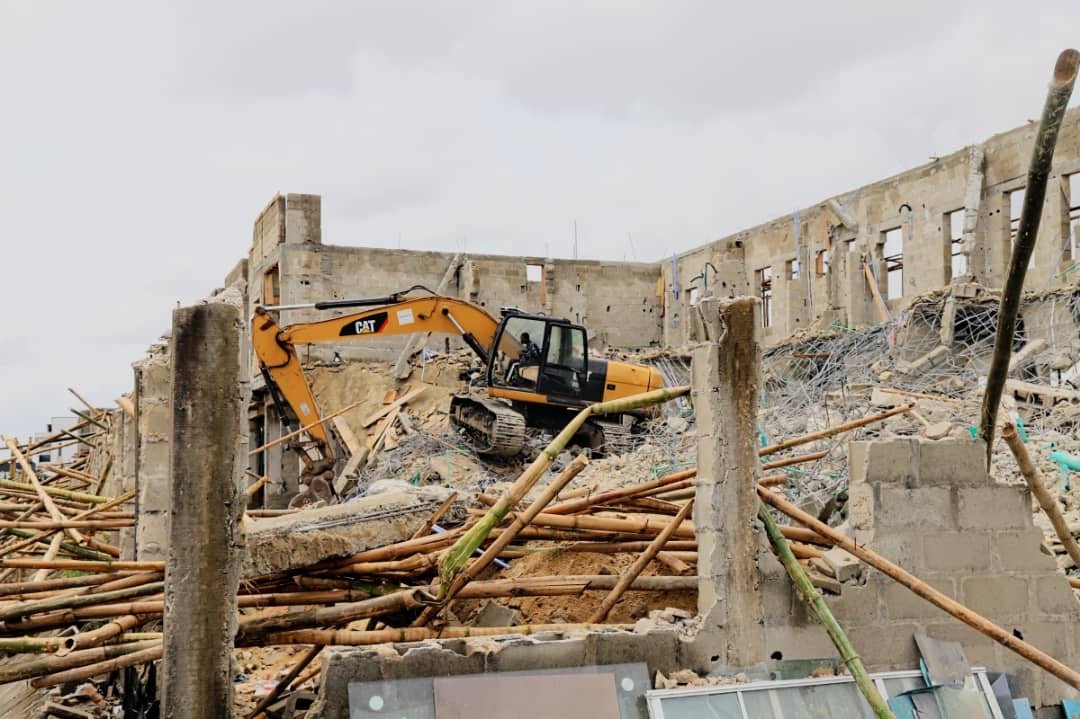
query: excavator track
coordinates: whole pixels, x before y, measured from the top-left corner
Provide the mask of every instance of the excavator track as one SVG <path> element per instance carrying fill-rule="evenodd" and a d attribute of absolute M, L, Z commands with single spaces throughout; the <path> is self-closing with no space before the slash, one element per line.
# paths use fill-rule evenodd
<path fill-rule="evenodd" d="M 450 418 L 454 424 L 464 429 L 470 443 L 478 453 L 501 456 L 513 456 L 518 454 L 524 445 L 526 424 L 523 416 L 512 408 L 499 400 L 458 395 L 452 398 Z"/>

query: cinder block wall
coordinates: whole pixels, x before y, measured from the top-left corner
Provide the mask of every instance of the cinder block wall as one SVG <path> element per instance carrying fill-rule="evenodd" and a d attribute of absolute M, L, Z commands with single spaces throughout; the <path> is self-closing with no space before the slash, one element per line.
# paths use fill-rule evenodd
<path fill-rule="evenodd" d="M 134 472 L 137 514 L 134 549 L 137 561 L 163 561 L 166 557 L 170 490 L 168 481 L 170 442 L 172 425 L 170 399 L 171 395 L 170 363 L 167 345 L 154 350 L 147 358 L 133 364 L 135 374 L 136 440 Z"/>
<path fill-rule="evenodd" d="M 1054 559 L 1041 551 L 1042 532 L 1033 526 L 1030 495 L 1026 487 L 996 484 L 984 471 L 985 451 L 983 443 L 960 440 L 901 439 L 884 442 L 853 442 L 850 449 L 849 520 L 860 540 L 946 594 L 1008 630 L 1018 630 L 1026 640 L 1070 666 L 1077 666 L 1080 659 L 1080 606 Z M 869 570 L 864 585 L 844 585 L 841 597 L 827 596 L 828 603 L 871 672 L 915 667 L 918 656 L 912 634 L 923 631 L 930 637 L 961 642 L 971 663 L 1018 674 L 1030 699 L 1037 706 L 1050 706 L 1078 692 L 937 608 L 877 571 Z M 835 651 L 821 627 L 794 593 L 782 567 L 764 545 L 758 559 L 764 576 L 761 588 L 765 612 L 766 652 L 781 651 L 785 659 L 835 656 Z"/>

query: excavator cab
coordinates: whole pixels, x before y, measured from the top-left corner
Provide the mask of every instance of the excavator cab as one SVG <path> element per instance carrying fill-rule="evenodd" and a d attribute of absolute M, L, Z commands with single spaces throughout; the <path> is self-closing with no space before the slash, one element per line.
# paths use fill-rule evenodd
<path fill-rule="evenodd" d="M 489 358 L 487 381 L 496 396 L 502 394 L 499 390 L 513 392 L 507 398 L 528 401 L 546 401 L 562 405 L 581 406 L 588 404 L 584 391 L 588 384 L 587 334 L 585 328 L 561 319 L 510 311 L 505 313 L 495 336 L 494 349 Z M 530 396 L 514 396 L 520 393 Z"/>

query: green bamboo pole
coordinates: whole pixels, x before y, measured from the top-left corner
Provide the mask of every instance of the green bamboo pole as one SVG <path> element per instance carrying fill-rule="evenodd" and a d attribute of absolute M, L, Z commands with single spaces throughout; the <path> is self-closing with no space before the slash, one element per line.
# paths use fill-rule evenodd
<path fill-rule="evenodd" d="M 981 409 L 980 436 L 986 443 L 986 467 L 990 467 L 998 409 L 1007 378 L 1015 329 L 1022 296 L 1027 267 L 1036 244 L 1048 179 L 1059 132 L 1080 66 L 1080 51 L 1068 49 L 1059 54 L 1047 94 L 1028 169 L 1023 206 L 1012 251 L 1010 264 L 1001 295 L 994 347 Z"/>
<path fill-rule="evenodd" d="M 671 388 L 663 388 L 607 402 L 595 403 L 581 410 L 552 441 L 485 515 L 448 550 L 441 562 L 439 571 L 441 580 L 439 600 L 443 598 L 456 577 L 492 531 L 497 527 L 516 504 L 523 499 L 569 442 L 591 416 L 602 414 L 621 413 L 671 400 L 689 393 L 689 385 Z"/>
<path fill-rule="evenodd" d="M 769 540 L 797 589 L 803 598 L 812 608 L 839 652 L 841 657 L 875 715 L 880 719 L 895 719 L 895 715 L 876 689 L 863 664 L 847 637 L 827 606 L 819 590 L 815 587 L 793 554 L 779 527 L 773 519 L 764 504 L 759 502 L 759 510 L 758 515 L 764 524 Z"/>

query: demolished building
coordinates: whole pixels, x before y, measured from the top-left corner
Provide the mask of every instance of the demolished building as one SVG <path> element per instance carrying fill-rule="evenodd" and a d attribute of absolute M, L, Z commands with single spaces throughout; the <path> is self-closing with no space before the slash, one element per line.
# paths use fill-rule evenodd
<path fill-rule="evenodd" d="M 484 581 L 577 576 L 564 601 L 492 594 L 457 600 L 445 629 L 407 633 L 408 621 L 344 629 L 357 616 L 332 610 L 385 595 L 353 587 L 359 580 L 415 589 L 433 578 L 434 554 L 397 546 L 420 539 L 444 550 L 435 526 L 454 532 L 480 514 L 499 496 L 551 440 L 537 436 L 532 452 L 517 464 L 490 463 L 469 453 L 446 426 L 445 399 L 469 380 L 461 339 L 382 338 L 303 348 L 318 401 L 335 412 L 359 402 L 333 423 L 357 500 L 301 510 L 288 508 L 300 491 L 300 463 L 288 447 L 289 426 L 252 357 L 246 331 L 235 327 L 236 380 L 222 390 L 228 418 L 217 477 L 248 474 L 247 517 L 230 505 L 240 529 L 215 541 L 237 543 L 238 606 L 249 613 L 282 592 L 281 575 L 301 574 L 300 591 L 330 591 L 327 613 L 305 625 L 251 613 L 240 616 L 239 652 L 253 652 L 270 632 L 345 629 L 311 638 L 376 645 L 324 650 L 313 716 L 384 716 L 411 696 L 426 707 L 451 675 L 547 671 L 563 678 L 586 667 L 610 667 L 626 699 L 617 716 L 691 716 L 703 706 L 752 705 L 751 692 L 797 691 L 798 685 L 757 684 L 823 672 L 847 687 L 838 663 L 799 667 L 837 654 L 755 527 L 760 477 L 779 469 L 772 486 L 794 503 L 1069 667 L 1078 664 L 1080 608 L 1064 572 L 1077 569 L 1033 501 L 1007 448 L 998 449 L 988 472 L 976 434 L 979 392 L 992 348 L 999 294 L 1011 252 L 1035 127 L 1028 124 L 919 167 L 657 263 L 630 263 L 407 251 L 322 244 L 321 197 L 279 194 L 257 215 L 250 251 L 206 302 L 208 328 L 247 320 L 258 306 L 278 306 L 282 326 L 346 313 L 293 306 L 319 301 L 387 295 L 421 284 L 490 309 L 512 306 L 585 324 L 596 346 L 661 366 L 671 385 L 690 385 L 690 400 L 650 426 L 638 451 L 588 462 L 576 481 L 594 496 L 633 487 L 632 502 L 582 503 L 570 523 L 529 524 L 534 538 L 497 555 L 507 566 Z M 1080 360 L 1080 294 L 1075 271 L 1080 197 L 1080 109 L 1065 116 L 1022 311 L 1005 410 L 1027 434 L 1044 476 L 1052 480 L 1080 445 L 1080 393 L 1073 383 Z M 176 522 L 179 475 L 196 471 L 197 463 L 177 464 L 177 426 L 178 385 L 193 358 L 176 334 L 203 315 L 194 310 L 134 368 L 134 388 L 117 406 L 89 417 L 103 428 L 77 472 L 99 480 L 93 497 L 133 497 L 134 516 L 116 531 L 119 557 L 150 573 L 171 557 L 169 537 L 185 531 L 194 549 L 205 527 Z M 833 543 L 817 533 L 789 532 L 837 619 L 890 698 L 918 684 L 918 677 L 885 674 L 919 667 L 917 635 L 960 643 L 971 689 L 986 692 L 991 679 L 980 667 L 1020 677 L 1015 692 L 1044 714 L 1078 691 L 876 572 L 824 557 Z M 602 628 L 589 623 L 619 576 L 690 498 L 694 509 L 663 558 L 635 582 Z M 404 397 L 395 367 L 404 358 L 409 386 L 428 389 L 401 406 L 412 433 L 383 410 Z M 1080 507 L 1066 481 L 1052 489 L 1080 533 Z M 559 453 L 541 486 L 567 471 L 574 453 Z M 160 619 L 168 600 L 121 615 Z M 881 418 L 843 433 L 821 432 L 880 413 Z M 41 470 L 62 492 L 69 474 Z M 409 621 L 425 604 L 394 606 Z M 9 481 L 29 478 L 12 457 Z M 368 491 L 381 480 L 395 482 L 385 494 Z M 255 673 L 270 665 L 244 657 Z M 18 618 L 37 616 L 20 604 Z"/>

